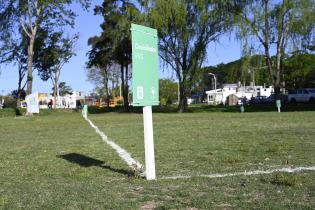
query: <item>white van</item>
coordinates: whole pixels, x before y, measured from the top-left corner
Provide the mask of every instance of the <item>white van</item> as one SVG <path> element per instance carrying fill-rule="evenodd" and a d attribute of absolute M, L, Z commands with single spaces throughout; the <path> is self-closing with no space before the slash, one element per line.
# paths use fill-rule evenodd
<path fill-rule="evenodd" d="M 301 102 L 305 102 L 314 103 L 315 101 L 315 88 L 304 88 L 306 89 L 301 89 L 290 91 L 289 92 L 288 97 L 288 101 L 291 103 Z"/>

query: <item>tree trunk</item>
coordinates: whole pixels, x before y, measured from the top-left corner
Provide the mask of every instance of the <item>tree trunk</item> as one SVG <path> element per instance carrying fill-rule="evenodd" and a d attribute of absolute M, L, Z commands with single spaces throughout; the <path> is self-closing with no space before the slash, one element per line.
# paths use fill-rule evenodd
<path fill-rule="evenodd" d="M 105 89 L 106 101 L 108 109 L 109 107 L 110 100 L 109 97 L 109 83 L 108 70 L 106 69 L 108 67 L 103 68 L 105 69 L 102 69 L 104 74 L 103 77 L 103 81 Z"/>
<path fill-rule="evenodd" d="M 121 69 L 121 87 L 120 87 L 121 89 L 124 102 L 125 105 L 125 99 L 126 101 L 125 94 L 125 82 L 124 69 L 124 65 L 122 64 L 120 65 Z M 124 106 L 124 111 L 126 111 L 125 108 Z"/>
<path fill-rule="evenodd" d="M 24 75 L 23 77 L 23 72 L 22 72 L 23 70 L 21 65 L 19 65 L 19 72 L 18 85 L 17 100 L 17 106 L 15 107 L 19 108 L 21 107 L 21 103 L 22 91 L 22 82 Z"/>
<path fill-rule="evenodd" d="M 188 108 L 187 97 L 187 93 L 186 88 L 183 82 L 181 80 L 180 83 L 180 89 L 179 87 L 180 94 L 180 98 L 178 106 L 178 112 L 180 113 L 187 112 Z"/>
<path fill-rule="evenodd" d="M 106 101 L 108 109 L 110 106 L 109 107 L 110 103 L 110 95 L 109 90 L 107 87 L 106 94 Z M 107 86 L 108 86 L 108 85 L 107 84 Z"/>
<path fill-rule="evenodd" d="M 126 64 L 125 69 L 125 83 L 123 91 L 124 103 L 124 111 L 129 112 L 129 99 L 128 95 L 129 97 L 128 91 L 129 93 L 128 80 L 128 64 Z"/>
<path fill-rule="evenodd" d="M 28 48 L 28 67 L 27 84 L 27 89 L 26 94 L 28 95 L 32 93 L 32 89 L 33 75 L 32 77 L 33 69 L 33 62 L 34 50 L 35 34 L 32 34 L 32 38 L 31 36 L 30 41 Z"/>
<path fill-rule="evenodd" d="M 21 106 L 21 89 L 18 89 L 17 102 L 16 108 L 20 108 Z"/>
<path fill-rule="evenodd" d="M 280 82 L 281 82 L 280 68 L 281 56 L 280 52 L 277 52 L 277 62 L 275 76 L 274 86 L 275 88 L 275 97 L 277 100 L 280 99 L 281 90 L 281 86 Z"/>
<path fill-rule="evenodd" d="M 57 92 L 58 86 L 57 88 L 58 84 L 57 85 L 56 80 L 54 80 L 54 94 L 53 92 L 54 98 L 54 106 L 53 104 L 54 109 L 56 109 L 57 99 Z"/>

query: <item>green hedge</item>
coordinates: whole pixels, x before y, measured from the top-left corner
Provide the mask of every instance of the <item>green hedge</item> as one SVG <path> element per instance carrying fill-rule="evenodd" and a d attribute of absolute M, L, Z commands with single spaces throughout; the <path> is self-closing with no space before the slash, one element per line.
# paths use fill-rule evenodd
<path fill-rule="evenodd" d="M 25 115 L 26 111 L 26 109 L 24 108 L 18 108 L 20 109 L 14 108 L 3 108 L 5 109 L 0 109 L 0 118 L 6 117 L 10 117 L 21 116 Z M 80 112 L 82 110 L 74 109 L 40 109 L 40 113 L 37 115 L 41 116 L 45 116 L 53 114 L 57 114 L 70 113 Z"/>
<path fill-rule="evenodd" d="M 13 117 L 17 115 L 18 109 L 10 108 L 3 108 L 5 109 L 0 109 L 0 118 L 5 117 Z"/>

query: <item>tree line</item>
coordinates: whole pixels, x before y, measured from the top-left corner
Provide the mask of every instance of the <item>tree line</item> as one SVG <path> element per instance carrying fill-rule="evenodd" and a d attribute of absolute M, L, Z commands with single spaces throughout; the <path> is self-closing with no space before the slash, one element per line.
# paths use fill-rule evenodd
<path fill-rule="evenodd" d="M 33 85 L 33 73 L 35 69 L 42 80 L 46 81 L 51 79 L 54 87 L 54 95 L 56 98 L 59 94 L 59 83 L 60 73 L 64 64 L 68 62 L 71 57 L 75 55 L 75 44 L 78 38 L 77 34 L 71 35 L 65 34 L 65 28 L 74 26 L 75 12 L 71 10 L 69 6 L 76 2 L 86 9 L 89 7 L 89 0 L 0 0 L 0 64 L 9 63 L 15 64 L 18 68 L 18 88 L 16 92 L 17 96 L 17 106 L 20 106 L 20 101 L 23 97 L 23 93 L 26 87 L 26 95 L 31 94 Z"/>
<path fill-rule="evenodd" d="M 267 81 L 274 86 L 276 95 L 280 94 L 280 89 L 285 87 L 285 81 L 295 73 L 286 66 L 287 58 L 292 57 L 291 65 L 300 65 L 298 62 L 300 54 L 293 54 L 301 51 L 305 54 L 312 54 L 314 47 L 315 4 L 313 0 L 240 0 L 236 1 L 222 0 L 201 1 L 197 0 L 105 0 L 102 4 L 95 7 L 94 13 L 103 17 L 103 21 L 101 25 L 102 33 L 87 40 L 92 50 L 87 52 L 88 60 L 86 64 L 88 79 L 96 84 L 100 93 L 104 94 L 108 101 L 119 89 L 124 99 L 124 108 L 128 112 L 129 104 L 129 81 L 132 76 L 131 43 L 130 24 L 135 23 L 158 29 L 159 45 L 159 54 L 162 66 L 173 71 L 179 83 L 178 89 L 179 95 L 178 112 L 185 112 L 187 108 L 187 97 L 196 92 L 203 64 L 207 56 L 207 48 L 210 43 L 218 41 L 225 34 L 235 33 L 243 46 L 241 68 L 254 62 L 252 58 L 256 53 L 262 69 L 255 71 L 253 66 L 249 69 L 256 74 L 261 81 Z M 1 2 L 0 10 L 1 50 L 1 62 L 12 62 L 21 63 L 21 74 L 23 78 L 27 72 L 27 93 L 31 93 L 32 85 L 32 73 L 35 67 L 43 79 L 51 78 L 58 81 L 58 71 L 71 55 L 75 54 L 74 50 L 67 50 L 63 60 L 54 61 L 51 57 L 58 57 L 54 49 L 64 45 L 72 46 L 74 38 L 65 39 L 61 41 L 63 34 L 61 28 L 67 26 L 73 26 L 75 13 L 69 9 L 68 5 L 74 2 L 70 0 L 47 1 L 33 0 L 8 0 Z M 217 74 L 226 74 L 226 77 L 248 80 L 247 67 L 226 73 L 224 69 Z M 16 43 L 20 43 L 18 49 L 24 49 L 21 57 L 11 52 Z M 84 8 L 88 7 L 89 1 L 77 0 Z M 296 80 L 293 85 L 298 85 L 306 81 Z M 72 41 L 68 44 L 65 40 Z M 19 32 L 17 37 L 16 28 Z M 219 65 L 216 70 L 220 69 Z"/>
<path fill-rule="evenodd" d="M 296 70 L 292 69 L 294 56 L 303 56 L 294 52 L 301 51 L 305 54 L 309 54 L 314 45 L 315 3 L 311 0 L 279 1 L 260 0 L 244 1 L 223 1 L 151 0 L 133 2 L 124 0 L 110 0 L 95 8 L 95 14 L 103 16 L 102 31 L 101 35 L 93 37 L 89 41 L 91 49 L 88 54 L 90 59 L 87 66 L 87 71 L 91 81 L 96 81 L 109 98 L 111 88 L 108 84 L 117 85 L 119 76 L 127 111 L 128 107 L 128 79 L 130 79 L 131 50 L 130 23 L 137 23 L 158 29 L 159 43 L 159 54 L 162 65 L 173 71 L 179 84 L 178 88 L 179 96 L 178 112 L 183 112 L 187 110 L 187 98 L 205 87 L 205 80 L 209 80 L 209 76 L 205 76 L 205 72 L 201 70 L 207 55 L 207 46 L 212 42 L 218 41 L 223 34 L 236 33 L 237 37 L 243 44 L 242 59 L 235 64 L 204 68 L 205 71 L 210 71 L 222 75 L 224 80 L 231 82 L 252 80 L 252 73 L 257 76 L 253 79 L 258 83 L 266 83 L 274 86 L 276 95 L 280 95 L 280 89 L 285 87 L 285 81 L 292 76 Z M 171 80 L 163 80 L 159 83 L 171 86 L 173 98 L 175 86 Z M 300 80 L 294 83 L 288 82 L 287 87 L 296 87 L 302 85 Z M 171 100 L 164 97 L 162 102 Z M 98 79 L 94 80 L 96 73 Z M 103 83 L 100 78 L 104 79 Z"/>

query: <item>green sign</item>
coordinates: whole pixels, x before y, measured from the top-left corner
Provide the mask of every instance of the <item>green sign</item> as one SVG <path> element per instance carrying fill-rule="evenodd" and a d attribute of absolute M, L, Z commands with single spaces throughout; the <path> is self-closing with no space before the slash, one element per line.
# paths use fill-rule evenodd
<path fill-rule="evenodd" d="M 133 101 L 133 106 L 150 106 L 159 105 L 158 66 L 159 66 L 158 59 L 158 43 L 157 30 L 139 25 L 132 24 L 131 28 L 132 34 L 132 65 L 133 73 L 132 71 Z"/>
<path fill-rule="evenodd" d="M 88 106 L 86 105 L 83 106 L 83 111 L 86 113 L 88 113 Z"/>
<path fill-rule="evenodd" d="M 276 100 L 276 106 L 280 108 L 281 108 L 281 100 Z"/>

